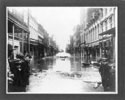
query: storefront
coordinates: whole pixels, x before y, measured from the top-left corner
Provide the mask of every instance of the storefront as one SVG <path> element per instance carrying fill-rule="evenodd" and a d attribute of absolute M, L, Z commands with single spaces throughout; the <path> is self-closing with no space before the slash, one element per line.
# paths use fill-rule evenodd
<path fill-rule="evenodd" d="M 100 35 L 104 37 L 101 39 L 100 40 L 100 44 L 99 42 L 100 46 L 101 52 L 101 57 L 105 57 L 110 59 L 112 59 L 110 60 L 115 59 L 114 53 L 115 55 L 115 48 L 114 50 L 115 46 L 115 28 L 113 28 L 105 32 L 100 34 Z"/>
<path fill-rule="evenodd" d="M 30 52 L 32 56 L 37 57 L 38 57 L 38 41 L 33 39 L 30 39 Z"/>
<path fill-rule="evenodd" d="M 7 32 L 8 38 L 8 44 L 12 46 L 12 50 L 14 50 L 14 58 L 15 58 L 17 53 L 21 53 L 25 54 L 25 52 L 29 52 L 29 33 L 28 26 L 23 22 L 22 22 L 13 15 L 10 13 L 8 13 L 8 26 L 7 30 L 8 28 L 8 34 Z"/>

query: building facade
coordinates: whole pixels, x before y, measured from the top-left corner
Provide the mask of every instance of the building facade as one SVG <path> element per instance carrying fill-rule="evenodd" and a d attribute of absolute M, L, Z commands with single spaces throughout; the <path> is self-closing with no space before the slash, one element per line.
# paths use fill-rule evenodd
<path fill-rule="evenodd" d="M 89 63 L 90 60 L 96 60 L 101 57 L 114 58 L 115 50 L 114 52 L 115 44 L 115 40 L 116 26 L 117 28 L 116 24 L 115 19 L 116 21 L 116 7 L 105 7 L 101 8 L 88 8 L 87 11 L 87 15 L 86 24 L 84 28 L 83 27 L 83 32 L 81 34 L 81 44 L 82 50 L 85 52 L 81 52 L 81 55 L 85 57 Z"/>
<path fill-rule="evenodd" d="M 8 14 L 7 18 L 7 22 L 8 26 L 7 28 L 8 44 L 8 51 L 9 51 L 13 50 L 14 54 L 14 58 L 13 56 L 14 60 L 16 58 L 16 54 L 21 53 L 28 52 L 29 50 L 29 42 L 28 44 L 29 39 L 29 35 L 30 33 L 28 29 L 28 25 L 24 22 L 24 16 L 20 13 L 18 12 L 14 9 L 8 9 L 7 7 L 7 14 Z"/>
<path fill-rule="evenodd" d="M 108 7 L 110 8 L 105 8 L 101 9 L 101 14 L 100 27 L 100 31 L 99 36 L 102 38 L 99 38 L 101 51 L 102 55 L 101 56 L 107 57 L 113 59 L 111 60 L 115 60 L 116 56 L 115 58 L 115 52 L 116 46 L 115 48 L 116 41 L 115 43 L 116 39 L 116 34 L 117 24 L 116 20 L 117 21 L 116 17 L 117 19 L 117 8 L 115 7 Z"/>
<path fill-rule="evenodd" d="M 57 53 L 57 48 L 56 43 L 49 35 L 45 29 L 44 29 L 42 25 L 37 22 L 36 20 L 31 14 L 30 10 L 28 8 L 24 9 L 20 8 L 16 9 L 15 7 L 8 7 L 7 10 L 7 15 L 8 13 L 7 20 L 7 26 L 8 24 L 7 30 L 8 42 L 7 40 L 8 47 L 8 51 L 10 50 L 14 50 L 14 58 L 16 58 L 16 54 L 21 53 L 23 53 L 25 55 L 26 53 L 30 53 L 33 56 L 37 58 L 41 58 L 47 56 L 49 56 L 55 54 L 56 51 Z M 52 41 L 49 41 L 50 40 Z M 52 52 L 54 53 L 51 53 Z"/>
<path fill-rule="evenodd" d="M 29 14 L 28 17 L 29 15 L 29 24 L 30 38 L 30 51 L 31 55 L 38 56 L 38 33 L 39 35 L 38 28 L 38 24 L 34 17 L 31 17 L 33 16 Z"/>

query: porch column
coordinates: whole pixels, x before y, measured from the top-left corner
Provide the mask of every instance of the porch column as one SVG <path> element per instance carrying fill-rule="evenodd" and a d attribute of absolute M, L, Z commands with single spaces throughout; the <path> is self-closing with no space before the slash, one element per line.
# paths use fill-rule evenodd
<path fill-rule="evenodd" d="M 12 47 L 14 51 L 14 34 L 15 28 L 13 24 L 12 29 L 12 36 L 13 38 L 12 43 Z"/>
<path fill-rule="evenodd" d="M 115 52 L 117 48 L 115 46 L 115 37 L 113 35 L 113 60 L 115 63 L 115 56 L 116 56 Z"/>
<path fill-rule="evenodd" d="M 28 51 L 30 54 L 30 33 L 28 33 Z"/>
<path fill-rule="evenodd" d="M 22 29 L 22 53 L 24 53 L 24 34 Z"/>
<path fill-rule="evenodd" d="M 102 51 L 100 46 L 100 59 L 102 56 Z"/>

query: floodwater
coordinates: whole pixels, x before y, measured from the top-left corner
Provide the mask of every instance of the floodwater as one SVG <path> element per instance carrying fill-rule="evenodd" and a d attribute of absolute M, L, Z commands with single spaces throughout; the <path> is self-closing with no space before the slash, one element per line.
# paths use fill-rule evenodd
<path fill-rule="evenodd" d="M 63 58 L 49 57 L 40 60 L 37 65 L 36 65 L 32 68 L 33 72 L 33 73 L 30 77 L 29 81 L 30 81 L 28 86 L 26 88 L 26 93 L 39 93 L 43 94 L 44 92 L 45 94 L 62 93 L 64 94 L 71 93 L 69 94 L 74 93 L 76 94 L 79 93 L 85 94 L 83 93 L 99 92 L 103 92 L 103 88 L 102 85 L 96 88 L 97 84 L 97 82 L 101 82 L 101 78 L 97 68 L 93 67 L 94 66 L 90 66 L 86 68 L 85 68 L 82 66 L 80 58 L 79 57 Z"/>

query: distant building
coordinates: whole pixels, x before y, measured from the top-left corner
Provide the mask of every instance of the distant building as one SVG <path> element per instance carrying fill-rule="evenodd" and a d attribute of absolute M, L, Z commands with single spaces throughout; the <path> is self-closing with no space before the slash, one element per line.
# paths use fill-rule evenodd
<path fill-rule="evenodd" d="M 29 14 L 28 17 L 29 15 L 29 24 L 30 38 L 30 51 L 32 55 L 37 56 L 38 56 L 38 33 L 39 35 L 38 28 L 38 23 L 34 17 L 31 17 L 33 16 Z"/>
<path fill-rule="evenodd" d="M 70 50 L 71 48 L 71 53 L 72 53 L 76 56 L 80 56 L 80 52 L 81 48 L 80 50 L 81 36 L 80 38 L 81 30 L 81 26 L 79 25 L 78 24 L 75 28 L 73 36 L 70 37 L 70 48 L 71 46 Z"/>

